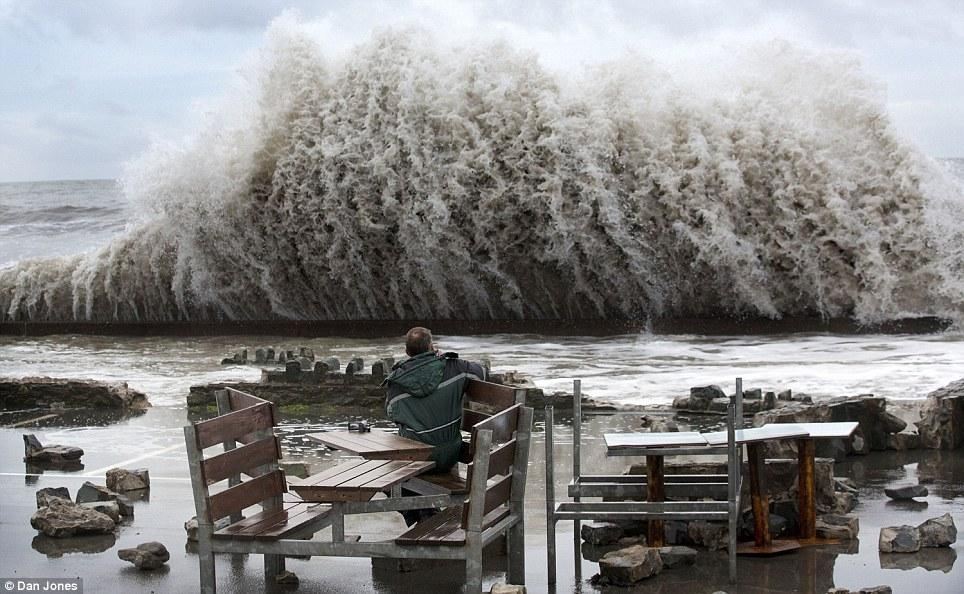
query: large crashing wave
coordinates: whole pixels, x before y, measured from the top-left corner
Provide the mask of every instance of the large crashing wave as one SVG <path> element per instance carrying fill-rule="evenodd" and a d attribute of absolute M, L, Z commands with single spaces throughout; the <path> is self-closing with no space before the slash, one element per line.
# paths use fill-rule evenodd
<path fill-rule="evenodd" d="M 341 62 L 325 62 L 313 42 L 287 25 L 272 28 L 252 101 L 234 101 L 236 118 L 219 117 L 182 147 L 157 148 L 138 162 L 126 181 L 127 194 L 152 212 L 150 220 L 94 255 L 27 261 L 0 273 L 0 304 L 8 319 L 67 320 L 506 318 L 640 318 L 650 316 L 850 316 L 869 323 L 907 315 L 958 316 L 964 295 L 960 190 L 943 185 L 938 168 L 896 137 L 876 92 L 853 61 L 772 44 L 760 57 L 742 60 L 725 89 L 695 91 L 645 60 L 631 58 L 589 69 L 577 80 L 562 80 L 540 67 L 536 58 L 498 45 L 458 51 L 429 48 L 419 32 L 382 32 Z"/>

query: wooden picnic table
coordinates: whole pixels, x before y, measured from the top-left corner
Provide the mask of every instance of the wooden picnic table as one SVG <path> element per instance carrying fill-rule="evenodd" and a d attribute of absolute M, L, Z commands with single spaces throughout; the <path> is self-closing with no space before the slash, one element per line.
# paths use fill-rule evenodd
<path fill-rule="evenodd" d="M 307 435 L 310 440 L 360 456 L 362 459 L 346 460 L 317 474 L 298 481 L 290 481 L 290 488 L 306 501 L 331 503 L 333 516 L 332 533 L 334 541 L 344 541 L 344 518 L 346 505 L 356 513 L 363 512 L 369 507 L 374 512 L 379 505 L 371 500 L 378 492 L 387 492 L 390 498 L 401 498 L 401 484 L 435 467 L 435 463 L 429 460 L 433 447 L 427 444 L 406 438 L 390 432 L 376 430 L 371 432 L 331 431 Z"/>
<path fill-rule="evenodd" d="M 339 430 L 308 434 L 307 439 L 335 449 L 342 450 L 362 457 L 368 460 L 399 460 L 422 461 L 429 459 L 433 450 L 433 446 L 414 440 L 399 436 L 397 433 L 379 430 L 373 430 L 369 432 L 362 432 Z"/>

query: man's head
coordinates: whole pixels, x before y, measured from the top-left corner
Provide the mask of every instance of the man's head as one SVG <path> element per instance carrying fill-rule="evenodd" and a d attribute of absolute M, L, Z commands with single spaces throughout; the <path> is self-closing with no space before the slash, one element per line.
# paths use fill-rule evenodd
<path fill-rule="evenodd" d="M 406 335 L 406 354 L 411 357 L 427 352 L 433 351 L 434 347 L 432 335 L 429 329 L 422 327 L 412 327 Z"/>

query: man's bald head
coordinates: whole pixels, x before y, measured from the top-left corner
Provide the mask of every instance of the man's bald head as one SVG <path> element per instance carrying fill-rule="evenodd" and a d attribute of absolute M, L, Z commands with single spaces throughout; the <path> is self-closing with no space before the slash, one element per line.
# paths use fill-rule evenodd
<path fill-rule="evenodd" d="M 406 353 L 410 358 L 420 354 L 434 350 L 432 334 L 429 329 L 422 327 L 413 327 L 406 333 Z"/>

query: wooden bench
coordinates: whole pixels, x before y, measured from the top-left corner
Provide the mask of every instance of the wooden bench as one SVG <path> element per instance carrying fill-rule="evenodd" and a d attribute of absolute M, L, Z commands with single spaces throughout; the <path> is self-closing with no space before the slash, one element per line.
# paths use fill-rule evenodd
<path fill-rule="evenodd" d="M 469 420 L 477 419 L 476 423 L 470 426 L 469 450 L 472 456 L 467 471 L 468 498 L 419 523 L 395 540 L 396 544 L 420 549 L 460 547 L 466 562 L 466 589 L 478 593 L 482 586 L 482 548 L 505 533 L 508 537 L 508 583 L 524 585 L 524 496 L 528 465 L 528 455 L 533 409 L 516 404 L 494 415 L 466 411 Z"/>
<path fill-rule="evenodd" d="M 517 404 L 524 405 L 526 390 L 510 386 L 502 385 L 475 379 L 471 379 L 467 382 L 463 402 L 462 430 L 471 435 L 473 427 L 478 423 Z M 422 495 L 447 494 L 464 495 L 469 492 L 465 474 L 459 472 L 458 466 L 449 472 L 424 474 L 403 484 L 403 489 Z M 472 463 L 473 449 L 471 440 L 463 442 L 459 461 L 464 464 Z"/>
<path fill-rule="evenodd" d="M 276 421 L 275 404 L 229 388 L 217 393 L 219 416 L 186 426 L 184 431 L 198 524 L 198 539 L 201 591 L 206 594 L 215 592 L 214 552 L 247 552 L 245 543 L 272 542 L 282 539 L 306 539 L 329 524 L 330 506 L 285 500 L 287 485 L 285 475 L 278 465 L 281 454 L 280 442 L 273 432 Z M 273 582 L 274 576 L 284 572 L 284 555 L 265 553 L 265 583 Z M 215 521 L 228 516 L 232 523 L 215 531 Z M 242 511 L 258 504 L 262 510 L 245 518 Z M 205 455 L 205 450 L 214 446 L 223 446 L 223 452 Z M 227 480 L 226 488 L 212 494 L 211 487 Z"/>

